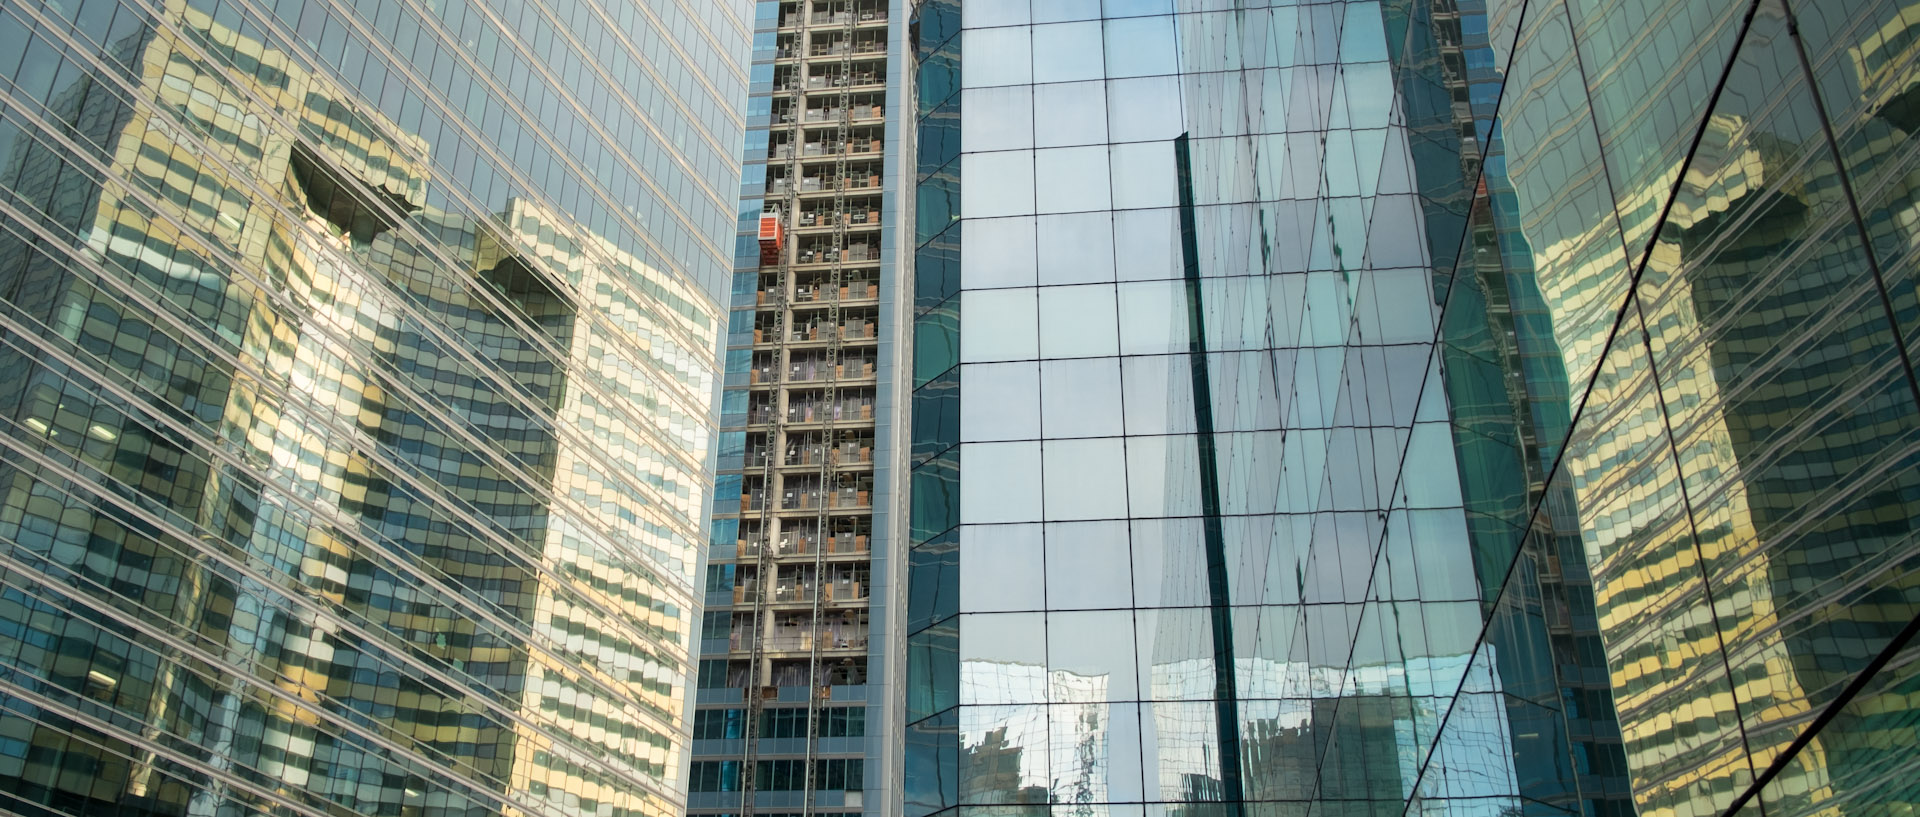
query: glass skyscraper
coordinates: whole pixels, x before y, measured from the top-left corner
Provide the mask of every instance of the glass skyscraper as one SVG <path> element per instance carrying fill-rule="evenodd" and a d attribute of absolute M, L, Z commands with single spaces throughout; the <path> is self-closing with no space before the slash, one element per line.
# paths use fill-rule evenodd
<path fill-rule="evenodd" d="M 1890 0 L 1407 0 L 1221 3 L 1175 0 L 925 0 L 914 17 L 918 128 L 904 813 L 976 815 L 1894 815 L 1920 811 L 1920 710 L 1912 638 L 1920 626 L 1920 383 L 1914 367 L 1920 183 L 1920 5 Z"/>
<path fill-rule="evenodd" d="M 746 82 L 747 18 L 741 3 L 236 0 L 38 0 L 0 5 L 0 812 L 28 815 L 576 815 L 669 817 L 683 812 L 697 579 L 704 553 L 721 329 Z"/>

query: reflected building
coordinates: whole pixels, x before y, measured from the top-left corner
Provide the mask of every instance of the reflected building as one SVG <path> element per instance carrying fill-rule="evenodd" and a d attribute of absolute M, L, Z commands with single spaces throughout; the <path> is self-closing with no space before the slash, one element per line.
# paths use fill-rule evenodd
<path fill-rule="evenodd" d="M 1914 811 L 1914 501 L 1920 385 L 1914 369 L 1916 117 L 1920 8 L 1895 0 L 1319 2 L 1227 11 L 1184 1 L 927 3 L 916 11 L 919 154 L 906 758 L 908 814 L 1037 800 L 966 751 L 1002 724 L 1046 720 L 1048 810 L 1090 814 L 1877 815 Z M 1112 713 L 1101 752 L 1061 752 L 1086 703 L 1045 685 L 1006 685 L 1012 664 L 1108 678 L 1100 704 Z"/>
<path fill-rule="evenodd" d="M 0 808 L 19 814 L 533 814 L 670 815 L 684 809 L 695 579 L 703 553 L 718 356 L 718 289 L 732 166 L 702 155 L 741 132 L 733 101 L 745 77 L 719 71 L 697 86 L 608 80 L 640 66 L 635 39 L 533 47 L 584 14 L 626 18 L 622 37 L 659 42 L 656 24 L 703 34 L 674 58 L 726 65 L 744 46 L 744 21 L 643 5 L 567 6 L 466 4 L 91 4 L 0 10 L 7 88 L 0 140 L 1 315 L 0 548 Z M 596 78 L 562 86 L 549 72 L 562 63 Z"/>
<path fill-rule="evenodd" d="M 1471 539 L 1481 508 L 1451 435 L 1455 396 L 1443 376 L 1439 308 L 1461 235 L 1460 124 L 1439 81 L 1423 96 L 1414 73 L 1450 63 L 1407 54 L 1406 27 L 1369 2 L 1216 11 L 1185 3 L 925 3 L 918 9 L 921 179 L 917 204 L 912 621 L 908 638 L 906 809 L 912 816 L 1010 802 L 1087 815 L 1400 814 L 1416 799 L 1424 813 L 1517 813 L 1525 804 L 1515 754 L 1536 735 L 1516 729 L 1505 649 L 1480 644 L 1485 599 Z M 1050 745 L 1041 793 L 1012 785 L 967 749 L 983 734 L 1029 739 L 1023 759 Z M 1092 700 L 1056 685 L 1009 684 L 1011 665 L 1104 680 Z M 1106 725 L 1101 742 L 1084 741 L 1091 720 Z M 1430 183 L 1435 166 L 1451 175 L 1454 187 Z"/>

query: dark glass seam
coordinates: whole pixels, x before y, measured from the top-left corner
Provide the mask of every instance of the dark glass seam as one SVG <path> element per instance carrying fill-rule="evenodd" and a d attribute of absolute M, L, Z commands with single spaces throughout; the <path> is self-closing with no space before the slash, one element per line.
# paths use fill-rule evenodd
<path fill-rule="evenodd" d="M 1232 626 L 1215 443 L 1201 291 L 1194 192 L 1191 171 L 1190 132 L 1183 132 L 1175 141 L 1180 228 L 1189 337 L 1189 356 L 1195 417 L 1215 675 L 1214 705 L 1221 756 L 1222 797 L 1229 815 L 1239 816 L 1244 810 Z"/>

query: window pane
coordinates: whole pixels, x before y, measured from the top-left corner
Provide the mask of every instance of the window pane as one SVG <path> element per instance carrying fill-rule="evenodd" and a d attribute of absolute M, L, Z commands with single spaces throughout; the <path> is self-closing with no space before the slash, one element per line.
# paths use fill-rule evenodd
<path fill-rule="evenodd" d="M 964 441 L 1030 440 L 1039 438 L 1041 426 L 1039 368 L 1032 362 L 993 364 L 968 364 L 962 368 L 962 400 L 961 433 Z"/>
<path fill-rule="evenodd" d="M 1119 359 L 1109 357 L 1074 360 L 1044 361 L 1040 368 L 1042 375 L 1039 391 L 1042 407 L 1041 427 L 1052 438 L 1114 436 L 1122 434 L 1120 370 Z"/>

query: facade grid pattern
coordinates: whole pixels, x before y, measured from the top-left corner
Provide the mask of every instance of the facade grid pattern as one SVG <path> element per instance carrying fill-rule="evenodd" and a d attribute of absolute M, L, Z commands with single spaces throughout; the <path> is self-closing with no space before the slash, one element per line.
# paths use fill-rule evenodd
<path fill-rule="evenodd" d="M 919 128 L 906 814 L 1032 815 L 1884 815 L 1915 809 L 1916 486 L 1920 484 L 1920 393 L 1913 366 L 1920 7 L 1894 0 L 1429 0 L 1222 4 L 1183 0 L 927 0 L 916 14 Z"/>
<path fill-rule="evenodd" d="M 747 29 L 734 5 L 649 2 L 92 0 L 0 6 L 0 812 L 28 815 L 578 815 L 666 817 L 683 813 L 697 582 L 709 492 L 724 284 Z"/>

